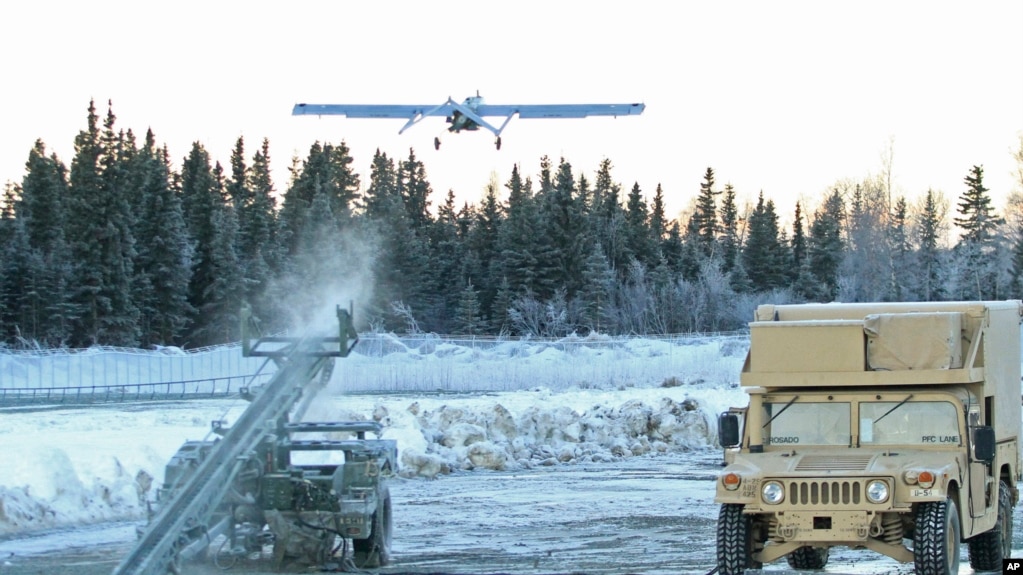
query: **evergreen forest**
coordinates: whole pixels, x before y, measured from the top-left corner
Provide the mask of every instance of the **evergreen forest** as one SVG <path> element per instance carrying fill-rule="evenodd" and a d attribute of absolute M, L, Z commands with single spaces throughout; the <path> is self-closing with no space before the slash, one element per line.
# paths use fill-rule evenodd
<path fill-rule="evenodd" d="M 964 166 L 962 185 L 952 201 L 936 190 L 920 190 L 917 199 L 892 194 L 890 169 L 858 179 L 839 179 L 812 205 L 779 206 L 761 192 L 754 203 L 739 204 L 736 190 L 708 167 L 701 181 L 693 183 L 694 201 L 676 218 L 665 212 L 665 190 L 616 183 L 610 158 L 586 170 L 574 169 L 567 158 L 539 158 L 536 166 L 513 166 L 509 180 L 483 182 L 480 202 L 457 204 L 454 192 L 434 194 L 425 165 L 412 150 L 399 159 L 377 150 L 368 175 L 355 173 L 347 144 L 312 143 L 305 158 L 294 158 L 286 187 L 280 191 L 271 178 L 268 140 L 253 149 L 239 137 L 224 167 L 198 142 L 176 164 L 150 130 L 141 138 L 118 127 L 111 105 L 102 119 L 90 102 L 85 128 L 76 137 L 69 167 L 38 140 L 29 152 L 23 180 L 5 184 L 0 211 L 0 347 L 177 346 L 193 348 L 238 340 L 241 306 L 251 306 L 265 333 L 294 329 L 316 319 L 333 321 L 333 305 L 353 303 L 360 330 L 485 336 L 564 336 L 570 334 L 658 334 L 742 330 L 760 303 L 969 300 L 1023 298 L 1023 143 L 1014 155 L 1021 174 L 1001 211 L 993 207 L 982 165 Z"/>

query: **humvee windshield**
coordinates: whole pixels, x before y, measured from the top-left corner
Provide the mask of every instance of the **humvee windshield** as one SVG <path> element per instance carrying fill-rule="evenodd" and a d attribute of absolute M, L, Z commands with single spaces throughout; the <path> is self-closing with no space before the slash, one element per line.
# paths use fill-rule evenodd
<path fill-rule="evenodd" d="M 956 409 L 952 403 L 941 401 L 909 401 L 858 402 L 859 445 L 959 445 L 961 440 Z M 853 404 L 846 402 L 801 402 L 780 401 L 763 403 L 763 436 L 765 445 L 781 446 L 794 445 L 824 445 L 847 446 L 851 444 L 851 421 Z"/>
<path fill-rule="evenodd" d="M 937 445 L 957 445 L 961 444 L 956 408 L 952 403 L 939 401 L 925 401 L 919 402 L 910 401 L 900 404 L 900 402 L 875 402 L 859 404 L 860 430 L 860 445 L 912 445 L 916 444 Z"/>
<path fill-rule="evenodd" d="M 764 403 L 764 445 L 849 445 L 851 433 L 850 418 L 850 403 L 822 402 L 791 403 L 787 402 Z"/>

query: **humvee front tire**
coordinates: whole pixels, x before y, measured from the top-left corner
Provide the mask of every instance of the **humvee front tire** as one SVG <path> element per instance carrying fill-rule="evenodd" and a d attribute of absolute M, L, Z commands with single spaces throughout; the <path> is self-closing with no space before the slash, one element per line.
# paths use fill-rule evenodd
<path fill-rule="evenodd" d="M 793 569 L 802 570 L 816 570 L 823 569 L 827 564 L 829 557 L 829 548 L 816 548 L 808 546 L 804 546 L 797 549 L 787 556 L 787 560 L 789 564 Z"/>
<path fill-rule="evenodd" d="M 391 543 L 393 531 L 391 512 L 392 505 L 388 489 L 383 489 L 377 508 L 372 517 L 370 534 L 367 538 L 353 540 L 354 562 L 357 568 L 377 568 L 390 564 Z"/>
<path fill-rule="evenodd" d="M 1003 558 L 1011 557 L 1012 529 L 1012 504 L 1009 486 L 1002 480 L 999 487 L 997 518 L 995 527 L 991 530 L 971 538 L 968 542 L 969 557 L 971 566 L 975 571 L 997 571 L 1002 568 Z"/>
<path fill-rule="evenodd" d="M 753 560 L 752 555 L 754 548 L 754 534 L 752 517 L 743 513 L 744 505 L 736 504 L 722 504 L 720 509 L 717 527 L 717 556 L 718 574 L 723 575 L 743 575 L 747 569 L 759 569 L 762 564 Z"/>
<path fill-rule="evenodd" d="M 956 504 L 949 498 L 942 502 L 929 502 L 919 504 L 916 512 L 914 534 L 914 553 L 915 571 L 917 575 L 957 575 L 959 568 L 960 525 Z"/>

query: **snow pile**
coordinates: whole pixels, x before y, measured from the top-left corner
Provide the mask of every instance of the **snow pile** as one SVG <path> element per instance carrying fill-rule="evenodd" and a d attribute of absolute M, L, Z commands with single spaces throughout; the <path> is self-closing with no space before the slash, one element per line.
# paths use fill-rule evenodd
<path fill-rule="evenodd" d="M 709 447 L 715 441 L 710 418 L 697 399 L 687 398 L 679 402 L 666 396 L 654 402 L 631 398 L 619 404 L 597 404 L 580 412 L 560 403 L 557 396 L 542 392 L 535 393 L 537 401 L 515 414 L 498 401 L 487 405 L 445 404 L 429 410 L 416 401 L 396 418 L 387 408 L 378 408 L 373 414 L 389 426 L 383 437 L 396 437 L 399 441 L 402 476 L 431 477 L 456 470 L 487 469 L 496 470 L 527 469 L 540 465 L 610 462 L 633 456 Z M 419 430 L 423 438 L 419 441 L 405 432 L 411 427 Z"/>

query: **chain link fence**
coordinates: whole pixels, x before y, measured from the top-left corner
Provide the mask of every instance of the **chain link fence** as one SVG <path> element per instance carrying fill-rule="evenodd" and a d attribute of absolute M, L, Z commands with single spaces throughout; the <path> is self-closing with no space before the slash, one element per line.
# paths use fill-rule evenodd
<path fill-rule="evenodd" d="M 725 377 L 720 357 L 743 357 L 748 346 L 748 332 L 627 337 L 600 336 L 551 338 L 502 338 L 426 335 L 363 334 L 351 357 L 337 361 L 330 388 L 339 392 L 488 392 L 547 387 L 555 389 L 573 386 L 607 388 L 634 385 L 681 385 L 707 378 Z M 221 397 L 238 393 L 240 388 L 265 382 L 276 372 L 276 365 L 263 358 L 243 358 L 240 343 L 185 351 L 171 347 L 154 350 L 102 347 L 74 350 L 0 350 L 0 405 L 35 403 L 63 403 L 74 404 L 131 400 Z"/>

